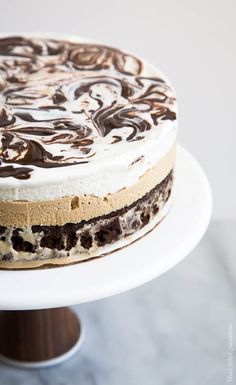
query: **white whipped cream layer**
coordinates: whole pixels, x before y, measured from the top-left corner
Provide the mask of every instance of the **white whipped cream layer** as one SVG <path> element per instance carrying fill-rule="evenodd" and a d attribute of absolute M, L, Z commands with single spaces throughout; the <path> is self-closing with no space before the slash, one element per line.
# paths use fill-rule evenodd
<path fill-rule="evenodd" d="M 176 131 L 171 127 L 164 127 L 165 134 L 161 136 L 161 129 L 156 132 L 152 131 L 148 137 L 140 143 L 136 142 L 130 143 L 128 147 L 123 143 L 118 143 L 116 148 L 106 152 L 103 157 L 92 163 L 81 165 L 70 166 L 62 168 L 48 169 L 42 169 L 34 167 L 33 177 L 28 180 L 20 180 L 13 178 L 7 178 L 0 182 L 0 200 L 26 200 L 31 201 L 56 199 L 67 196 L 77 196 L 82 195 L 103 196 L 114 193 L 124 188 L 132 186 L 145 172 L 151 168 L 169 151 L 176 141 Z"/>

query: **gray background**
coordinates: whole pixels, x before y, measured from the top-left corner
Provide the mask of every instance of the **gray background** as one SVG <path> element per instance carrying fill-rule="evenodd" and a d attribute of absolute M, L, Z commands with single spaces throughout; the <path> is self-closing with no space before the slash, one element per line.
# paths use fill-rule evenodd
<path fill-rule="evenodd" d="M 164 0 L 123 0 L 117 1 L 101 0 L 97 1 L 85 0 L 81 1 L 73 0 L 0 0 L 0 32 L 17 32 L 22 31 L 72 33 L 102 41 L 129 50 L 142 56 L 160 67 L 169 77 L 176 89 L 179 103 L 179 139 L 199 160 L 209 176 L 213 191 L 215 205 L 214 218 L 236 218 L 236 185 L 233 181 L 234 169 L 236 162 L 235 142 L 236 138 L 235 116 L 236 62 L 236 46 L 235 42 L 236 30 L 236 0 Z"/>
<path fill-rule="evenodd" d="M 204 239 L 185 261 L 158 279 L 135 290 L 98 302 L 77 306 L 75 310 L 80 314 L 86 329 L 86 338 L 81 350 L 75 357 L 59 367 L 34 372 L 13 369 L 0 364 L 0 385 L 74 385 L 78 384 L 93 385 L 222 385 L 227 384 L 227 351 L 229 343 L 229 324 L 233 324 L 233 342 L 235 347 L 235 277 L 236 188 L 234 167 L 236 162 L 235 147 L 236 134 L 234 120 L 235 111 L 236 61 L 235 43 L 236 29 L 236 0 L 162 1 L 146 0 L 126 1 L 24 0 L 0 0 L 0 32 L 17 32 L 21 31 L 71 33 L 99 40 L 129 50 L 146 58 L 161 68 L 169 77 L 176 89 L 179 102 L 179 140 L 193 153 L 203 166 L 211 182 L 215 204 L 212 223 Z M 233 357 L 235 373 L 235 351 Z M 235 374 L 231 383 L 235 383 Z"/>

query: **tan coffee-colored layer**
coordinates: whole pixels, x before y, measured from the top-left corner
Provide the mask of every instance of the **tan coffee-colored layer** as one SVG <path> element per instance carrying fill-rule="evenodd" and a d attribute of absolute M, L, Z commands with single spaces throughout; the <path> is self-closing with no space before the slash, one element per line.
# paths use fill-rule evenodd
<path fill-rule="evenodd" d="M 157 165 L 145 173 L 133 186 L 123 189 L 116 193 L 107 195 L 106 197 L 84 196 L 70 196 L 54 200 L 30 202 L 16 201 L 0 201 L 0 225 L 5 226 L 27 227 L 33 225 L 63 225 L 67 223 L 75 223 L 108 214 L 113 211 L 117 210 L 133 203 L 143 196 L 163 180 L 174 167 L 175 157 L 175 146 L 173 146 L 169 152 L 159 161 Z"/>

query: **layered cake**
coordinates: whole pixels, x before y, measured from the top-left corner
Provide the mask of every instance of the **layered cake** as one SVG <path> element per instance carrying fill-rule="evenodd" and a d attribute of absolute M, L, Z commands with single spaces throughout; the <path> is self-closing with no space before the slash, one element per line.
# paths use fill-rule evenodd
<path fill-rule="evenodd" d="M 0 268 L 19 269 L 65 265 L 108 254 L 129 244 L 148 232 L 163 219 L 171 207 L 175 158 L 176 128 L 176 101 L 173 89 L 164 75 L 157 69 L 143 60 L 121 50 L 96 43 L 73 38 L 56 38 L 23 36 L 0 37 L 0 254 Z"/>

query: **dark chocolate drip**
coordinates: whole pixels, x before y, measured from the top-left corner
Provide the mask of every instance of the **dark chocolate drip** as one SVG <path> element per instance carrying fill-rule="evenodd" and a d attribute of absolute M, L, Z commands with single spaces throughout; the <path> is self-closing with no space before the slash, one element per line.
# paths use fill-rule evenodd
<path fill-rule="evenodd" d="M 142 119 L 139 115 L 139 111 L 134 108 L 135 107 L 125 108 L 121 109 L 119 106 L 113 107 L 111 107 L 100 110 L 94 115 L 94 122 L 97 128 L 101 132 L 102 136 L 106 136 L 115 128 L 119 129 L 125 126 L 132 128 L 132 133 L 125 140 L 130 141 L 136 136 L 137 132 L 141 132 L 149 130 L 151 126 L 146 120 Z"/>
<path fill-rule="evenodd" d="M 166 109 L 166 110 L 162 117 L 160 118 L 163 120 L 169 120 L 173 121 L 176 120 L 176 113 L 172 111 L 171 111 L 168 109 Z"/>
<path fill-rule="evenodd" d="M 61 90 L 56 90 L 56 91 L 52 98 L 53 103 L 57 105 L 63 103 L 67 101 L 67 100 L 64 94 Z"/>
<path fill-rule="evenodd" d="M 151 116 L 155 125 L 159 124 L 158 123 L 158 119 L 165 120 L 169 120 L 174 121 L 176 118 L 176 113 L 172 111 L 171 111 L 167 108 L 162 107 L 154 113 L 151 114 Z"/>
<path fill-rule="evenodd" d="M 5 109 L 1 109 L 3 110 L 0 113 L 0 127 L 4 127 L 8 126 L 12 124 L 14 124 L 15 120 L 16 120 L 15 116 L 11 116 L 9 113 L 8 115 Z"/>
<path fill-rule="evenodd" d="M 58 54 L 64 50 L 64 44 L 56 41 L 49 41 L 36 39 L 32 39 L 23 37 L 15 36 L 10 37 L 2 38 L 0 40 L 0 56 L 10 56 L 15 57 L 13 56 L 24 58 L 30 58 L 35 57 L 35 55 L 39 56 L 48 55 L 54 55 Z M 16 47 L 20 47 L 25 48 L 20 54 L 14 51 Z"/>
<path fill-rule="evenodd" d="M 105 84 L 110 85 L 115 88 L 120 89 L 120 92 L 121 96 L 127 99 L 133 95 L 134 93 L 134 89 L 133 85 L 129 84 L 128 82 L 121 79 L 117 79 L 113 77 L 106 77 L 102 77 L 90 78 L 86 80 L 86 84 L 82 85 L 75 90 L 75 98 L 79 98 L 81 96 L 85 93 L 89 93 L 89 95 L 93 98 L 97 100 L 99 100 L 99 96 L 101 99 L 101 95 L 99 95 L 97 99 L 93 96 L 91 89 L 92 86 L 97 85 Z"/>
<path fill-rule="evenodd" d="M 49 127 L 45 127 L 29 126 L 25 126 L 27 127 L 22 127 L 15 129 L 14 130 L 15 133 L 28 134 L 28 135 L 43 136 L 50 136 L 55 134 L 55 130 Z"/>
<path fill-rule="evenodd" d="M 124 53 L 117 49 L 111 48 L 106 46 L 90 44 L 81 44 L 81 43 L 76 45 L 78 46 L 72 49 L 69 54 L 69 58 L 73 64 L 76 69 L 82 70 L 99 71 L 97 70 L 107 69 L 112 66 L 119 72 L 126 75 L 139 75 L 142 70 L 142 65 L 141 61 L 133 56 Z M 127 68 L 127 64 L 130 59 L 132 59 L 134 63 L 134 71 L 128 70 Z"/>
<path fill-rule="evenodd" d="M 10 132 L 5 132 L 3 135 L 2 144 L 2 148 L 0 151 L 0 156 L 3 162 L 7 163 L 11 163 L 15 162 L 22 165 L 32 165 L 43 168 L 51 168 L 58 167 L 69 166 L 73 164 L 81 164 L 85 162 L 77 161 L 68 162 L 66 163 L 62 162 L 63 156 L 53 156 L 50 152 L 46 151 L 44 147 L 39 143 L 33 140 L 21 139 L 18 141 L 16 141 L 16 137 Z M 15 157 L 9 157 L 8 152 L 9 149 L 14 151 Z M 87 145 L 87 143 L 81 145 Z"/>
<path fill-rule="evenodd" d="M 25 179 L 29 179 L 30 178 L 30 174 L 33 170 L 33 169 L 26 167 L 19 167 L 15 168 L 14 166 L 0 166 L 0 176 L 1 178 L 12 177 L 23 180 Z"/>
<path fill-rule="evenodd" d="M 142 140 L 146 131 L 166 120 L 176 120 L 176 115 L 171 107 L 175 101 L 170 86 L 161 78 L 143 76 L 143 63 L 134 56 L 104 45 L 13 36 L 0 39 L 0 94 L 1 98 L 0 115 L 0 145 L 1 177 L 11 176 L 23 179 L 29 178 L 34 169 L 23 167 L 15 167 L 8 165 L 4 168 L 3 164 L 33 165 L 41 168 L 59 167 L 87 163 L 97 154 L 93 147 L 96 137 L 108 137 L 108 143 L 114 145 L 122 140 L 127 142 Z M 129 127 L 128 133 L 124 134 L 123 129 Z"/>
<path fill-rule="evenodd" d="M 113 139 L 112 144 L 117 143 L 123 140 L 122 139 L 119 135 L 113 135 L 114 141 Z"/>
<path fill-rule="evenodd" d="M 23 112 L 20 112 L 15 114 L 15 116 L 19 117 L 22 120 L 26 122 L 40 122 L 55 121 L 56 119 L 57 118 L 47 119 L 34 119 L 32 115 L 28 113 Z"/>

